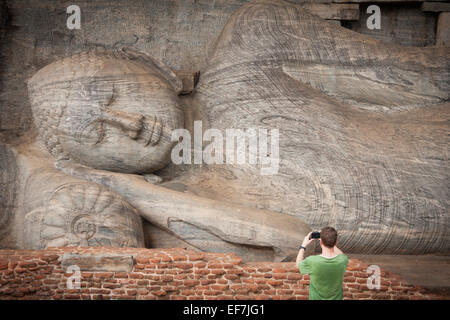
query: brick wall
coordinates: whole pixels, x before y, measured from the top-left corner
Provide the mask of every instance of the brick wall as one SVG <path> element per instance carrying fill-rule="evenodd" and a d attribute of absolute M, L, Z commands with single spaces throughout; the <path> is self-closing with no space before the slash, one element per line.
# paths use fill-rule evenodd
<path fill-rule="evenodd" d="M 309 277 L 300 274 L 294 263 L 243 263 L 239 257 L 233 254 L 203 253 L 181 249 L 83 248 L 51 248 L 43 251 L 19 250 L 0 250 L 0 299 L 185 299 L 189 300 L 202 299 L 292 299 L 302 300 L 308 299 Z M 438 297 L 427 294 L 422 290 L 406 283 L 398 276 L 382 270 L 380 290 L 369 290 L 366 285 L 367 281 L 367 265 L 360 261 L 351 259 L 345 276 L 344 285 L 344 299 L 433 299 Z M 73 273 L 66 273 L 67 269 L 62 262 L 64 254 L 99 255 L 111 254 L 128 256 L 132 262 L 130 271 L 85 271 L 81 270 L 80 289 L 67 289 L 67 280 Z"/>

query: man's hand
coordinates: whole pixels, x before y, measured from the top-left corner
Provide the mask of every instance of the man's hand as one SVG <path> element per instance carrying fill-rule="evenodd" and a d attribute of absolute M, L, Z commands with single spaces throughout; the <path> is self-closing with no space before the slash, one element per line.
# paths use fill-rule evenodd
<path fill-rule="evenodd" d="M 309 232 L 305 237 L 303 241 L 302 246 L 306 248 L 314 239 L 310 239 L 312 232 Z M 304 254 L 305 250 L 302 250 L 300 249 L 297 256 L 296 261 L 296 265 L 298 266 L 300 262 L 304 259 Z"/>
<path fill-rule="evenodd" d="M 302 246 L 306 248 L 314 239 L 311 238 L 312 232 L 311 232 L 307 235 L 306 235 L 303 241 Z"/>

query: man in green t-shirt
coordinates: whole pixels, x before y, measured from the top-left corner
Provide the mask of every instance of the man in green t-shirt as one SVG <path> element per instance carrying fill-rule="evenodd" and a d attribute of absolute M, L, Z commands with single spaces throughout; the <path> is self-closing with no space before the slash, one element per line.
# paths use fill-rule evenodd
<path fill-rule="evenodd" d="M 308 274 L 310 278 L 309 300 L 342 300 L 343 296 L 343 288 L 342 286 L 344 274 L 348 264 L 348 258 L 341 250 L 337 248 L 337 231 L 331 227 L 325 227 L 320 232 L 320 245 L 322 249 L 322 255 L 310 256 L 304 259 L 304 254 L 306 246 L 310 244 L 315 239 L 311 238 L 312 232 L 305 237 L 299 251 L 296 262 L 299 269 L 302 274 Z"/>

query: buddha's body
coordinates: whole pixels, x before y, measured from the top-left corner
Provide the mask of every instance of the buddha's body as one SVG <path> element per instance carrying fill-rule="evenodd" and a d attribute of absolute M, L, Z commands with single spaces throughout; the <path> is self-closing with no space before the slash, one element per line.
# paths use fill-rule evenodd
<path fill-rule="evenodd" d="M 278 128 L 280 132 L 280 167 L 277 175 L 261 176 L 256 166 L 223 166 L 192 168 L 188 177 L 178 178 L 178 182 L 186 185 L 187 190 L 199 195 L 281 212 L 301 218 L 314 229 L 333 224 L 340 232 L 340 245 L 348 252 L 381 253 L 404 253 L 447 252 L 450 246 L 449 217 L 449 183 L 450 173 L 448 159 L 450 106 L 447 102 L 450 90 L 450 50 L 446 48 L 411 48 L 384 44 L 311 16 L 297 6 L 277 1 L 255 1 L 242 7 L 230 18 L 220 37 L 208 66 L 202 74 L 195 94 L 190 100 L 193 118 L 203 119 L 204 126 L 224 130 L 230 128 Z"/>

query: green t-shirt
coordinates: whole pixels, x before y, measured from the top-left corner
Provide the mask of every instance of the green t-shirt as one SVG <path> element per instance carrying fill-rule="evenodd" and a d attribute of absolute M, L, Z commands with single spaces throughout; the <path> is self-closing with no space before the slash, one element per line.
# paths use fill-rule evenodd
<path fill-rule="evenodd" d="M 299 269 L 302 274 L 308 274 L 310 277 L 310 281 L 309 300 L 342 300 L 343 296 L 343 288 L 342 286 L 344 274 L 348 264 L 348 257 L 344 254 L 340 254 L 333 258 L 329 259 L 318 255 L 314 256 L 309 256 L 298 264 Z"/>

